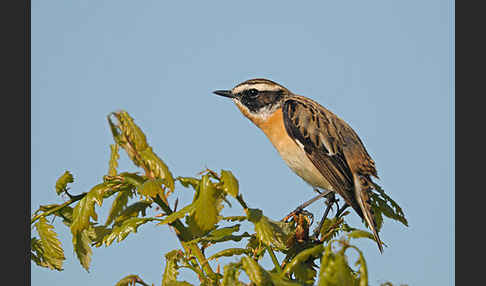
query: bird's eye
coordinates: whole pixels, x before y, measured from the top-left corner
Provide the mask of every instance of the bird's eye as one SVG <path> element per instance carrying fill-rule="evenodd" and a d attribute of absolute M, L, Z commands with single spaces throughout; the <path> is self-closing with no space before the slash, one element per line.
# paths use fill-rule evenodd
<path fill-rule="evenodd" d="M 256 89 L 250 89 L 247 91 L 247 95 L 251 97 L 255 97 L 258 96 L 258 90 Z"/>

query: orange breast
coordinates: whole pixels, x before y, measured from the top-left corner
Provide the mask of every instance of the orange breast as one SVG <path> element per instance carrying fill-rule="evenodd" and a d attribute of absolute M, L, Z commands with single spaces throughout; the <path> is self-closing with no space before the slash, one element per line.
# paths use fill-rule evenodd
<path fill-rule="evenodd" d="M 283 117 L 282 109 L 278 109 L 277 111 L 265 118 L 252 116 L 251 114 L 244 114 L 264 132 L 289 167 L 298 175 L 308 183 L 314 187 L 318 187 L 328 190 L 333 190 L 331 186 L 314 165 L 307 156 L 302 146 L 299 146 L 288 134 L 285 128 Z"/>

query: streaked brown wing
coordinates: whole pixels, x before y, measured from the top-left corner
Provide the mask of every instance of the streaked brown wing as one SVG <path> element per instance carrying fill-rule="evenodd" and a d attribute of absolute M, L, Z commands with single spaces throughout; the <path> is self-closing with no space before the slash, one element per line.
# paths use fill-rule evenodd
<path fill-rule="evenodd" d="M 353 130 L 343 121 L 335 115 L 315 102 L 299 96 L 295 96 L 284 101 L 283 110 L 284 126 L 293 139 L 299 141 L 303 146 L 308 157 L 325 178 L 327 179 L 337 193 L 341 195 L 349 205 L 351 205 L 358 213 L 362 218 L 363 215 L 354 194 L 353 171 L 361 173 L 358 169 L 366 169 L 361 166 L 363 158 L 368 158 L 372 161 L 361 142 Z M 374 165 L 367 167 L 371 174 L 375 174 Z"/>

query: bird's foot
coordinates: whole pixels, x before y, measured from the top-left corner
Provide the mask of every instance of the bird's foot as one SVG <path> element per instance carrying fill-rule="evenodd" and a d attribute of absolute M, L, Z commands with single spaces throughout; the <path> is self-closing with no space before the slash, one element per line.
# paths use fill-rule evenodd
<path fill-rule="evenodd" d="M 322 227 L 334 203 L 337 205 L 337 209 L 339 210 L 338 199 L 335 198 L 335 194 L 334 193 L 330 193 L 327 197 L 326 202 L 325 202 L 327 206 L 322 218 L 320 221 L 319 225 L 316 227 L 313 234 L 310 238 L 313 240 L 318 240 Z"/>

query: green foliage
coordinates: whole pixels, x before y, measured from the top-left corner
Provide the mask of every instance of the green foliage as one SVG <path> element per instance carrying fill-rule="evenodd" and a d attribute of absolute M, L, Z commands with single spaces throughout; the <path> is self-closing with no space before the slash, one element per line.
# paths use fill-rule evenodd
<path fill-rule="evenodd" d="M 119 145 L 117 144 L 112 144 L 111 146 L 110 144 L 110 149 L 111 153 L 109 162 L 109 166 L 108 175 L 111 176 L 115 176 L 117 173 L 119 155 L 118 149 L 119 151 Z"/>
<path fill-rule="evenodd" d="M 162 276 L 162 285 L 193 285 L 179 279 L 179 269 L 185 269 L 194 273 L 199 279 L 199 285 L 368 285 L 368 271 L 363 253 L 350 242 L 357 238 L 375 239 L 370 232 L 349 226 L 345 221 L 348 211 L 336 217 L 328 217 L 320 230 L 320 240 L 309 239 L 310 219 L 302 213 L 296 215 L 286 222 L 269 218 L 259 209 L 249 207 L 240 190 L 238 180 L 230 170 L 221 170 L 220 174 L 208 168 L 195 177 L 183 176 L 174 177 L 165 163 L 154 153 L 141 129 L 124 110 L 108 115 L 108 121 L 115 143 L 110 148 L 109 168 L 102 181 L 86 193 L 75 196 L 68 193 L 67 185 L 75 180 L 68 170 L 56 181 L 56 194 L 67 193 L 70 200 L 60 204 L 41 205 L 33 215 L 31 222 L 35 227 L 38 236 L 31 239 L 31 260 L 39 266 L 62 271 L 62 264 L 65 259 L 62 247 L 53 226 L 46 221 L 48 216 L 59 217 L 71 232 L 74 252 L 82 267 L 89 271 L 93 247 L 109 246 L 123 241 L 137 233 L 142 225 L 155 223 L 159 226 L 172 228 L 182 247 L 168 252 L 165 256 L 165 266 Z M 377 185 L 376 192 L 370 193 L 371 203 L 380 229 L 384 216 L 408 226 L 402 209 Z M 194 193 L 191 201 L 177 209 L 169 206 L 169 199 L 175 188 L 176 180 L 185 189 Z M 119 148 L 124 150 L 135 166 L 139 167 L 141 172 L 118 172 Z M 147 285 L 139 276 L 131 274 L 119 280 L 116 285 L 120 286 L 140 284 Z M 113 198 L 108 214 L 102 225 L 95 209 L 102 207 L 106 198 Z M 238 213 L 231 216 L 222 217 L 223 201 Z M 356 251 L 359 257 L 354 264 L 349 264 L 346 252 L 350 249 Z M 266 269 L 260 261 L 265 255 L 269 255 L 273 264 L 273 269 Z M 225 265 L 221 274 L 219 263 L 215 271 L 215 264 L 223 258 L 230 258 L 234 261 Z M 233 245 L 214 252 L 212 247 L 225 242 Z M 240 273 L 246 273 L 250 284 L 240 281 Z M 243 226 L 254 229 L 253 233 L 240 231 Z M 156 210 L 159 214 L 151 215 L 149 209 Z"/>
<path fill-rule="evenodd" d="M 374 189 L 379 193 L 372 192 L 370 197 L 372 209 L 374 213 L 376 223 L 378 232 L 381 228 L 383 220 L 383 215 L 389 218 L 400 222 L 406 226 L 408 226 L 408 222 L 401 207 L 392 199 L 388 196 L 380 186 L 374 183 Z"/>
<path fill-rule="evenodd" d="M 117 286 L 133 286 L 137 283 L 146 286 L 148 286 L 139 276 L 135 275 L 129 275 L 123 278 L 114 285 Z"/>
<path fill-rule="evenodd" d="M 32 255 L 36 258 L 32 259 L 37 263 L 35 264 L 46 267 L 60 271 L 63 270 L 62 265 L 65 259 L 64 254 L 61 243 L 58 239 L 56 233 L 52 230 L 53 226 L 46 221 L 48 220 L 44 217 L 41 217 L 35 225 L 35 226 L 40 238 L 39 240 L 35 238 L 31 240 L 33 254 Z"/>
<path fill-rule="evenodd" d="M 57 194 L 59 195 L 62 193 L 67 191 L 67 184 L 69 183 L 73 183 L 74 181 L 74 179 L 72 175 L 69 171 L 65 171 L 65 173 L 56 181 L 55 188 Z"/>
<path fill-rule="evenodd" d="M 219 212 L 222 208 L 222 204 L 221 204 L 224 193 L 214 185 L 209 178 L 208 174 L 202 175 L 202 177 L 198 185 L 196 194 L 193 203 L 194 209 L 188 217 L 187 222 L 192 232 L 198 236 L 202 235 L 213 229 L 220 218 L 219 216 Z"/>

